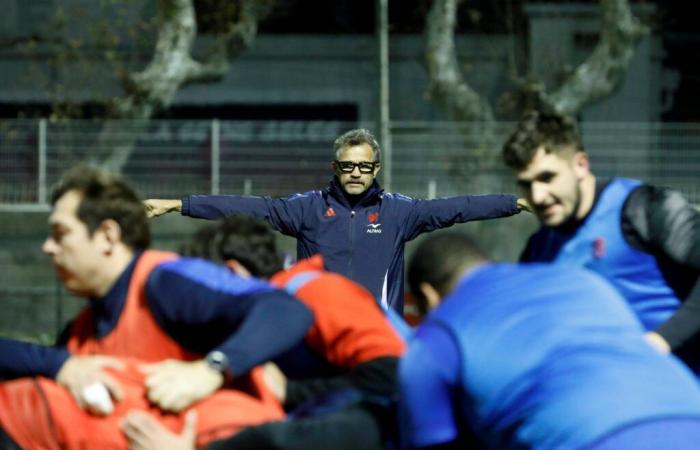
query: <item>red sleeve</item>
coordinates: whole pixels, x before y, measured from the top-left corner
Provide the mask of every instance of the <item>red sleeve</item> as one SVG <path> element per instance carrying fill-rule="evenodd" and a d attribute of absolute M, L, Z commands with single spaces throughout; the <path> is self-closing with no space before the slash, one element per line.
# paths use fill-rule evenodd
<path fill-rule="evenodd" d="M 405 349 L 405 344 L 394 329 L 373 297 L 366 289 L 348 279 L 336 274 L 325 273 L 302 287 L 296 294 L 312 311 L 315 317 L 315 322 L 306 337 L 308 344 L 323 355 L 330 363 L 342 367 L 350 368 L 373 359 L 383 357 L 400 357 Z"/>

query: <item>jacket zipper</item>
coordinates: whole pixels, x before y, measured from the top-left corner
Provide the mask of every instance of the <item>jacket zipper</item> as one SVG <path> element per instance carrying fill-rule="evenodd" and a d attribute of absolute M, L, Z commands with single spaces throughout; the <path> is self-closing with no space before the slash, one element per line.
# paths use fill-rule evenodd
<path fill-rule="evenodd" d="M 350 279 L 353 279 L 354 275 L 353 267 L 352 265 L 353 261 L 354 249 L 354 223 L 355 211 L 351 209 L 351 213 L 350 230 L 349 228 L 350 236 L 350 254 L 348 271 Z"/>

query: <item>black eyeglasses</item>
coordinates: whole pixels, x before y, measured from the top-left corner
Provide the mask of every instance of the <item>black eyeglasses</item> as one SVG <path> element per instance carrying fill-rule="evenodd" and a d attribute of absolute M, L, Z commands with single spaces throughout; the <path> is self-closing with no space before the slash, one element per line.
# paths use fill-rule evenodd
<path fill-rule="evenodd" d="M 360 173 L 365 174 L 372 173 L 379 162 L 360 162 L 356 163 L 351 161 L 334 161 L 336 167 L 343 173 L 352 173 L 357 166 Z"/>

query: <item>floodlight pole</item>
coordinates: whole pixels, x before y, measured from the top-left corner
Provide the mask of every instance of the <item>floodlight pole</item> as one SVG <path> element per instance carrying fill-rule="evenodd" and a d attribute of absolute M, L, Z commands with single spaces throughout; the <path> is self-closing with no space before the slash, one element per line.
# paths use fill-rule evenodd
<path fill-rule="evenodd" d="M 390 191 L 392 182 L 392 147 L 390 123 L 389 92 L 389 41 L 388 18 L 388 0 L 376 0 L 376 32 L 378 41 L 379 85 L 379 133 L 380 145 L 382 149 L 383 182 L 383 186 L 386 191 Z"/>

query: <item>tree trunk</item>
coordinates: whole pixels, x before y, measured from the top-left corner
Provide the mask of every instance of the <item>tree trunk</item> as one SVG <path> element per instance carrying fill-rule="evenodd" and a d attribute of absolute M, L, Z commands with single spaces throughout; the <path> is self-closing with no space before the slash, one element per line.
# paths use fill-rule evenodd
<path fill-rule="evenodd" d="M 216 35 L 203 61 L 197 61 L 191 56 L 197 35 L 197 24 L 193 0 L 159 0 L 160 24 L 154 53 L 152 59 L 143 71 L 131 75 L 124 82 L 125 95 L 113 101 L 112 115 L 105 123 L 97 139 L 96 148 L 108 150 L 105 160 L 99 156 L 101 152 L 93 158 L 94 162 L 114 172 L 120 172 L 127 162 L 137 140 L 148 124 L 150 118 L 157 112 L 169 107 L 180 88 L 190 83 L 213 82 L 222 80 L 228 71 L 231 61 L 252 43 L 257 33 L 257 22 L 270 13 L 273 4 L 272 0 L 241 0 L 237 21 L 233 23 L 228 32 Z"/>
<path fill-rule="evenodd" d="M 551 93 L 545 92 L 541 83 L 522 83 L 523 89 L 534 93 L 542 107 L 559 113 L 576 114 L 588 105 L 612 95 L 624 82 L 629 65 L 639 42 L 648 33 L 648 29 L 640 24 L 631 12 L 628 0 L 600 0 L 602 16 L 600 39 L 595 49 L 586 61 L 580 65 L 564 83 Z M 434 0 L 426 20 L 426 48 L 425 57 L 429 80 L 429 91 L 431 98 L 455 120 L 479 124 L 467 128 L 473 132 L 493 136 L 493 113 L 489 103 L 470 87 L 463 77 L 455 51 L 454 34 L 459 0 Z"/>
<path fill-rule="evenodd" d="M 493 114 L 491 106 L 475 91 L 466 82 L 460 69 L 455 48 L 456 13 L 459 0 L 435 0 L 432 5 L 426 19 L 425 41 L 426 41 L 425 57 L 429 80 L 428 94 L 435 102 L 445 109 L 451 118 L 464 124 L 467 145 L 476 156 L 487 156 L 487 150 L 493 143 Z"/>
<path fill-rule="evenodd" d="M 463 134 L 466 158 L 455 158 L 451 163 L 451 174 L 461 189 L 485 191 L 499 189 L 503 181 L 498 162 L 499 152 L 493 111 L 487 100 L 469 86 L 462 73 L 455 49 L 455 34 L 457 11 L 460 0 L 434 0 L 426 18 L 425 39 L 426 44 L 425 58 L 429 81 L 428 91 L 431 98 L 448 113 L 451 118 L 463 124 L 460 128 Z M 542 83 L 521 83 L 523 91 L 536 99 L 540 107 L 561 113 L 576 114 L 585 107 L 614 93 L 623 83 L 637 45 L 648 29 L 641 26 L 632 14 L 627 0 L 601 0 L 602 19 L 599 43 L 588 59 L 578 67 L 568 79 L 551 94 L 545 92 Z"/>
<path fill-rule="evenodd" d="M 640 24 L 631 12 L 628 0 L 600 0 L 602 16 L 600 38 L 596 47 L 587 60 L 577 67 L 573 73 L 560 87 L 550 94 L 540 91 L 540 103 L 552 111 L 562 114 L 574 115 L 582 111 L 585 107 L 610 96 L 619 90 L 624 83 L 629 66 L 640 40 L 650 32 L 647 27 Z"/>

